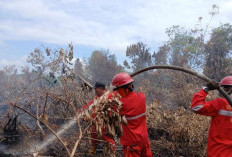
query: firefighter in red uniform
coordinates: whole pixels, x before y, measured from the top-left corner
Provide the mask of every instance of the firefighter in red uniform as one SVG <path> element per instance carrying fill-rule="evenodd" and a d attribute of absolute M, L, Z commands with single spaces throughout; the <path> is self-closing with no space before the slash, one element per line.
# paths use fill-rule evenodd
<path fill-rule="evenodd" d="M 227 101 L 223 96 L 219 95 L 220 97 L 208 102 L 205 99 L 208 93 L 208 91 L 218 89 L 219 85 L 221 85 L 226 92 L 230 95 L 232 92 L 232 76 L 227 76 L 221 80 L 220 84 L 219 83 L 218 83 L 214 80 L 210 82 L 197 93 L 193 96 L 191 108 L 191 110 L 198 114 L 204 115 L 207 116 L 211 116 L 211 122 L 208 135 L 207 153 L 207 157 L 232 157 L 232 108 Z"/>
<path fill-rule="evenodd" d="M 93 126 L 91 132 L 91 136 L 92 140 L 91 138 L 90 142 L 89 155 L 94 155 L 96 153 L 96 149 L 100 143 L 98 139 L 105 141 L 106 141 L 110 144 L 111 144 L 114 150 L 116 149 L 114 140 L 110 137 L 107 135 L 103 133 L 102 137 L 99 138 L 96 133 L 96 129 L 95 126 Z M 81 110 L 79 110 L 79 114 L 80 113 L 85 109 L 86 109 L 93 106 L 90 105 L 93 105 L 95 101 L 101 97 L 102 95 L 110 93 L 106 90 L 106 89 L 104 84 L 100 83 L 101 82 L 96 82 L 95 85 L 95 95 L 96 95 L 93 100 L 92 100 L 87 104 L 83 106 Z M 93 120 L 96 116 L 94 109 L 92 109 L 92 118 Z"/>
<path fill-rule="evenodd" d="M 120 100 L 123 104 L 121 110 L 120 108 L 120 113 L 121 115 L 125 115 L 128 122 L 128 124 L 126 125 L 122 124 L 123 132 L 121 137 L 120 140 L 121 145 L 123 145 L 123 153 L 124 157 L 152 157 L 152 153 L 150 149 L 150 143 L 148 137 L 147 127 L 146 120 L 146 98 L 144 94 L 142 93 L 137 93 L 133 91 L 133 86 L 132 82 L 134 81 L 131 77 L 131 76 L 126 73 L 120 73 L 116 75 L 115 75 L 112 81 L 113 90 L 118 92 L 122 97 Z"/>

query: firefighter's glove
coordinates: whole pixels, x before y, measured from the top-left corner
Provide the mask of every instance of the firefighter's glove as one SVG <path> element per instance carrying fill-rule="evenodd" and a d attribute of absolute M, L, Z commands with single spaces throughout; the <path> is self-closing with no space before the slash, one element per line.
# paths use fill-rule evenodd
<path fill-rule="evenodd" d="M 92 146 L 90 146 L 89 151 L 90 152 L 88 152 L 90 156 L 95 156 L 96 151 L 96 147 Z"/>
<path fill-rule="evenodd" d="M 209 91 L 212 90 L 219 89 L 219 85 L 220 86 L 218 82 L 214 80 L 212 80 L 206 84 L 207 87 Z"/>

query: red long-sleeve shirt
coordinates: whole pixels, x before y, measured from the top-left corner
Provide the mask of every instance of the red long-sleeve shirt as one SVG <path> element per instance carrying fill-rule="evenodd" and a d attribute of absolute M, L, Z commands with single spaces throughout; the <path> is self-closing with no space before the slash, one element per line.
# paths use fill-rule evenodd
<path fill-rule="evenodd" d="M 120 139 L 121 144 L 124 145 L 141 145 L 147 142 L 148 140 L 148 135 L 146 121 L 146 114 L 145 116 L 146 108 L 146 104 L 145 106 L 146 99 L 144 94 L 143 93 L 139 93 L 131 92 L 125 97 L 120 99 L 120 100 L 123 104 L 121 110 L 120 108 L 120 113 L 121 115 L 125 115 L 128 122 L 128 124 L 126 125 L 122 125 L 123 130 L 123 134 Z"/>
<path fill-rule="evenodd" d="M 208 135 L 207 156 L 208 157 L 232 157 L 232 108 L 229 104 L 226 99 L 222 98 L 217 98 L 211 101 L 206 102 L 205 99 L 208 93 L 204 92 L 204 90 L 203 89 L 194 95 L 192 101 L 191 110 L 198 114 L 204 115 L 207 116 L 211 116 L 211 122 Z"/>

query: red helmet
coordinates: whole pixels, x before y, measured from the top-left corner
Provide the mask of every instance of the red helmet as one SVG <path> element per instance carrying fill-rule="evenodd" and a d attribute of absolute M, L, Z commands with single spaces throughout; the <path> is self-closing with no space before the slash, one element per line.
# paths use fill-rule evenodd
<path fill-rule="evenodd" d="M 134 81 L 129 74 L 128 74 L 124 72 L 120 73 L 119 73 L 113 77 L 112 83 L 112 87 L 113 85 L 115 90 L 117 88 L 123 86 L 130 83 Z"/>
<path fill-rule="evenodd" d="M 227 85 L 232 86 L 232 76 L 227 76 L 225 77 L 221 80 L 220 85 Z"/>

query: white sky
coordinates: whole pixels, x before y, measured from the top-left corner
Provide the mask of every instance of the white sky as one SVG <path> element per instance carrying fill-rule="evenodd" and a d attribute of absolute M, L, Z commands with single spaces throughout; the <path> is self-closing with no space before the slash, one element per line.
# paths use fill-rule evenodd
<path fill-rule="evenodd" d="M 33 48 L 37 48 L 42 45 L 47 46 L 51 45 L 64 46 L 71 42 L 75 45 L 82 45 L 87 49 L 88 47 L 102 49 L 100 48 L 108 49 L 118 57 L 123 57 L 127 46 L 140 41 L 144 42 L 149 47 L 156 50 L 163 42 L 167 40 L 167 36 L 164 30 L 174 25 L 180 25 L 187 28 L 194 28 L 198 21 L 198 17 L 203 17 L 203 29 L 209 21 L 210 17 L 209 12 L 215 3 L 219 8 L 219 14 L 214 17 L 209 27 L 216 27 L 223 23 L 232 23 L 232 1 L 230 0 L 150 0 L 0 0 L 0 66 L 5 65 L 14 64 L 21 65 L 25 64 L 26 57 Z M 76 57 L 82 57 L 83 54 L 76 54 Z M 85 56 L 91 54 L 90 50 Z"/>

